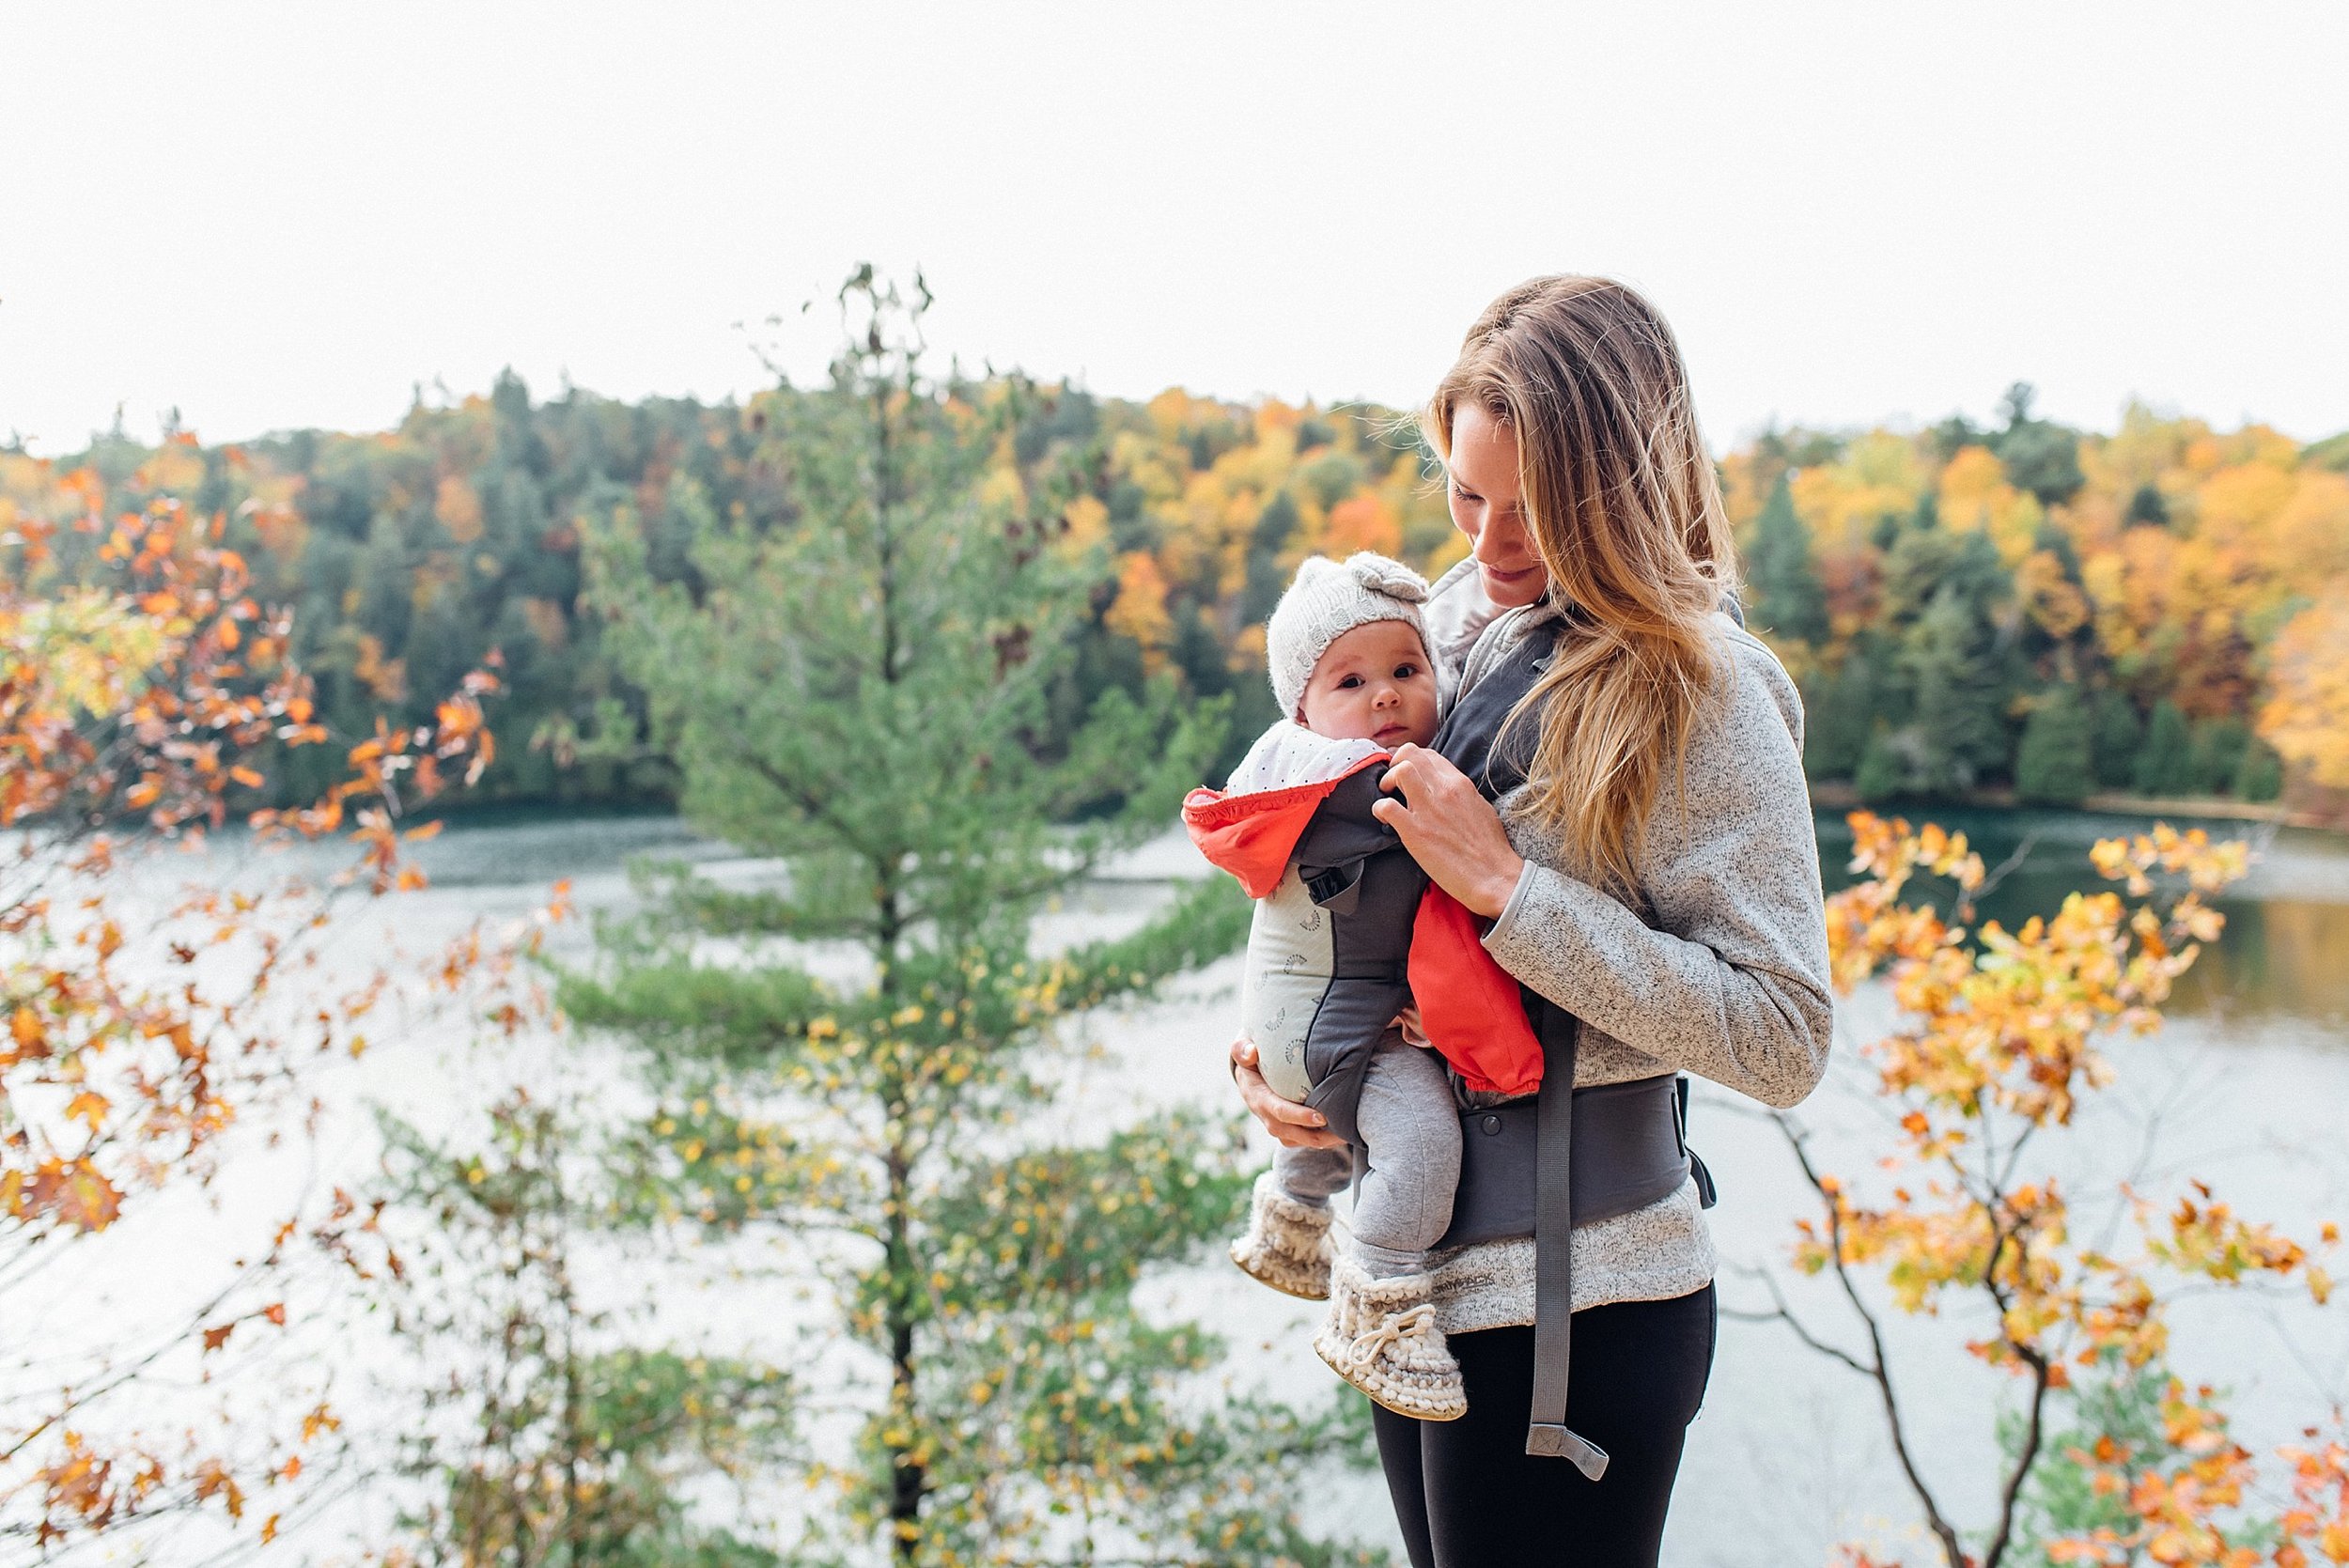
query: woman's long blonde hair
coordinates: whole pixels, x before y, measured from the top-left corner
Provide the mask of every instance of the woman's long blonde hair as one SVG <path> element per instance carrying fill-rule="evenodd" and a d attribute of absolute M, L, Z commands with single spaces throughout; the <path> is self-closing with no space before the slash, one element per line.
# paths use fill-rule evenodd
<path fill-rule="evenodd" d="M 1548 574 L 1548 595 L 1570 623 L 1551 662 L 1502 728 L 1506 736 L 1526 714 L 1540 715 L 1525 801 L 1535 817 L 1562 838 L 1577 871 L 1601 884 L 1629 889 L 1666 765 L 1679 768 L 1694 717 L 1718 673 L 1711 616 L 1737 588 L 1737 564 L 1712 462 L 1703 447 L 1677 344 L 1663 318 L 1639 293 L 1607 279 L 1564 275 L 1533 279 L 1502 294 L 1479 318 L 1421 416 L 1426 439 L 1448 459 L 1455 412 L 1472 405 L 1512 430 L 1518 443 L 1520 496 L 1529 536 Z"/>

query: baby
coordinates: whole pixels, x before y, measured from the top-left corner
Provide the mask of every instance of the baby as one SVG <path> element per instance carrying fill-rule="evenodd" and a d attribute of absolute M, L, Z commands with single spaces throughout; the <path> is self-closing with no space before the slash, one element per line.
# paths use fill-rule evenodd
<path fill-rule="evenodd" d="M 1233 1260 L 1252 1277 L 1294 1296 L 1332 1301 L 1314 1348 L 1338 1373 L 1387 1408 L 1423 1420 L 1455 1420 L 1467 1409 L 1458 1368 L 1434 1324 L 1424 1255 L 1448 1228 L 1460 1161 L 1459 1114 L 1440 1058 L 1406 1042 L 1392 1023 L 1411 1000 L 1406 977 L 1426 877 L 1372 811 L 1392 748 L 1430 742 L 1439 725 L 1439 692 L 1420 618 L 1425 581 L 1399 563 L 1364 551 L 1343 562 L 1306 559 L 1267 625 L 1267 667 L 1283 715 L 1253 745 L 1223 791 L 1194 790 L 1183 811 L 1192 839 L 1256 899 L 1241 1004 L 1267 1083 L 1281 1096 L 1313 1106 L 1355 1150 L 1282 1149 L 1255 1187 L 1248 1233 L 1231 1245 Z M 1363 1158 L 1349 1255 L 1331 1260 L 1330 1198 L 1354 1179 L 1356 1149 Z"/>

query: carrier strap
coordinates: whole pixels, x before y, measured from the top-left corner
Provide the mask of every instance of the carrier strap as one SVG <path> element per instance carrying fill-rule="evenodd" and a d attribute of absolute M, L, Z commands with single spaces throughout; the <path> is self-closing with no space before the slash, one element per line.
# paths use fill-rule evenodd
<path fill-rule="evenodd" d="M 1566 1457 L 1592 1482 L 1601 1479 L 1610 1459 L 1604 1451 L 1566 1427 L 1570 1346 L 1572 1225 L 1571 1157 L 1573 1087 L 1579 1024 L 1566 1030 L 1563 1048 L 1547 1061 L 1537 1101 L 1538 1153 L 1535 1247 L 1536 1277 L 1534 1338 L 1531 1417 L 1526 1446 L 1528 1455 Z"/>

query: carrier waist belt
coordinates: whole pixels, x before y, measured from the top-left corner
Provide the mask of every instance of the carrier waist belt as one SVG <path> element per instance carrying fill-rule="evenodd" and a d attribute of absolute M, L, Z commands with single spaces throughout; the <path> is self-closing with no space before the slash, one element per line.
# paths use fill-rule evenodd
<path fill-rule="evenodd" d="M 1673 1074 L 1573 1091 L 1569 1155 L 1571 1224 L 1579 1225 L 1626 1214 L 1662 1201 L 1696 1172 L 1703 1190 L 1711 1182 L 1684 1142 L 1681 1081 Z M 1530 1097 L 1486 1110 L 1461 1113 L 1462 1158 L 1450 1228 L 1437 1245 L 1451 1248 L 1536 1234 L 1539 1206 L 1539 1099 Z"/>

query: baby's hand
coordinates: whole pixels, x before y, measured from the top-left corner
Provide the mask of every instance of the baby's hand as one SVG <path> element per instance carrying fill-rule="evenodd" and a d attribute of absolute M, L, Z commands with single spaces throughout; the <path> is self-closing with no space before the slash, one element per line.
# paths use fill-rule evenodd
<path fill-rule="evenodd" d="M 1405 1043 L 1423 1048 L 1432 1048 L 1432 1043 L 1424 1032 L 1421 1016 L 1416 1002 L 1405 1004 L 1393 1021 L 1400 1028 Z"/>

